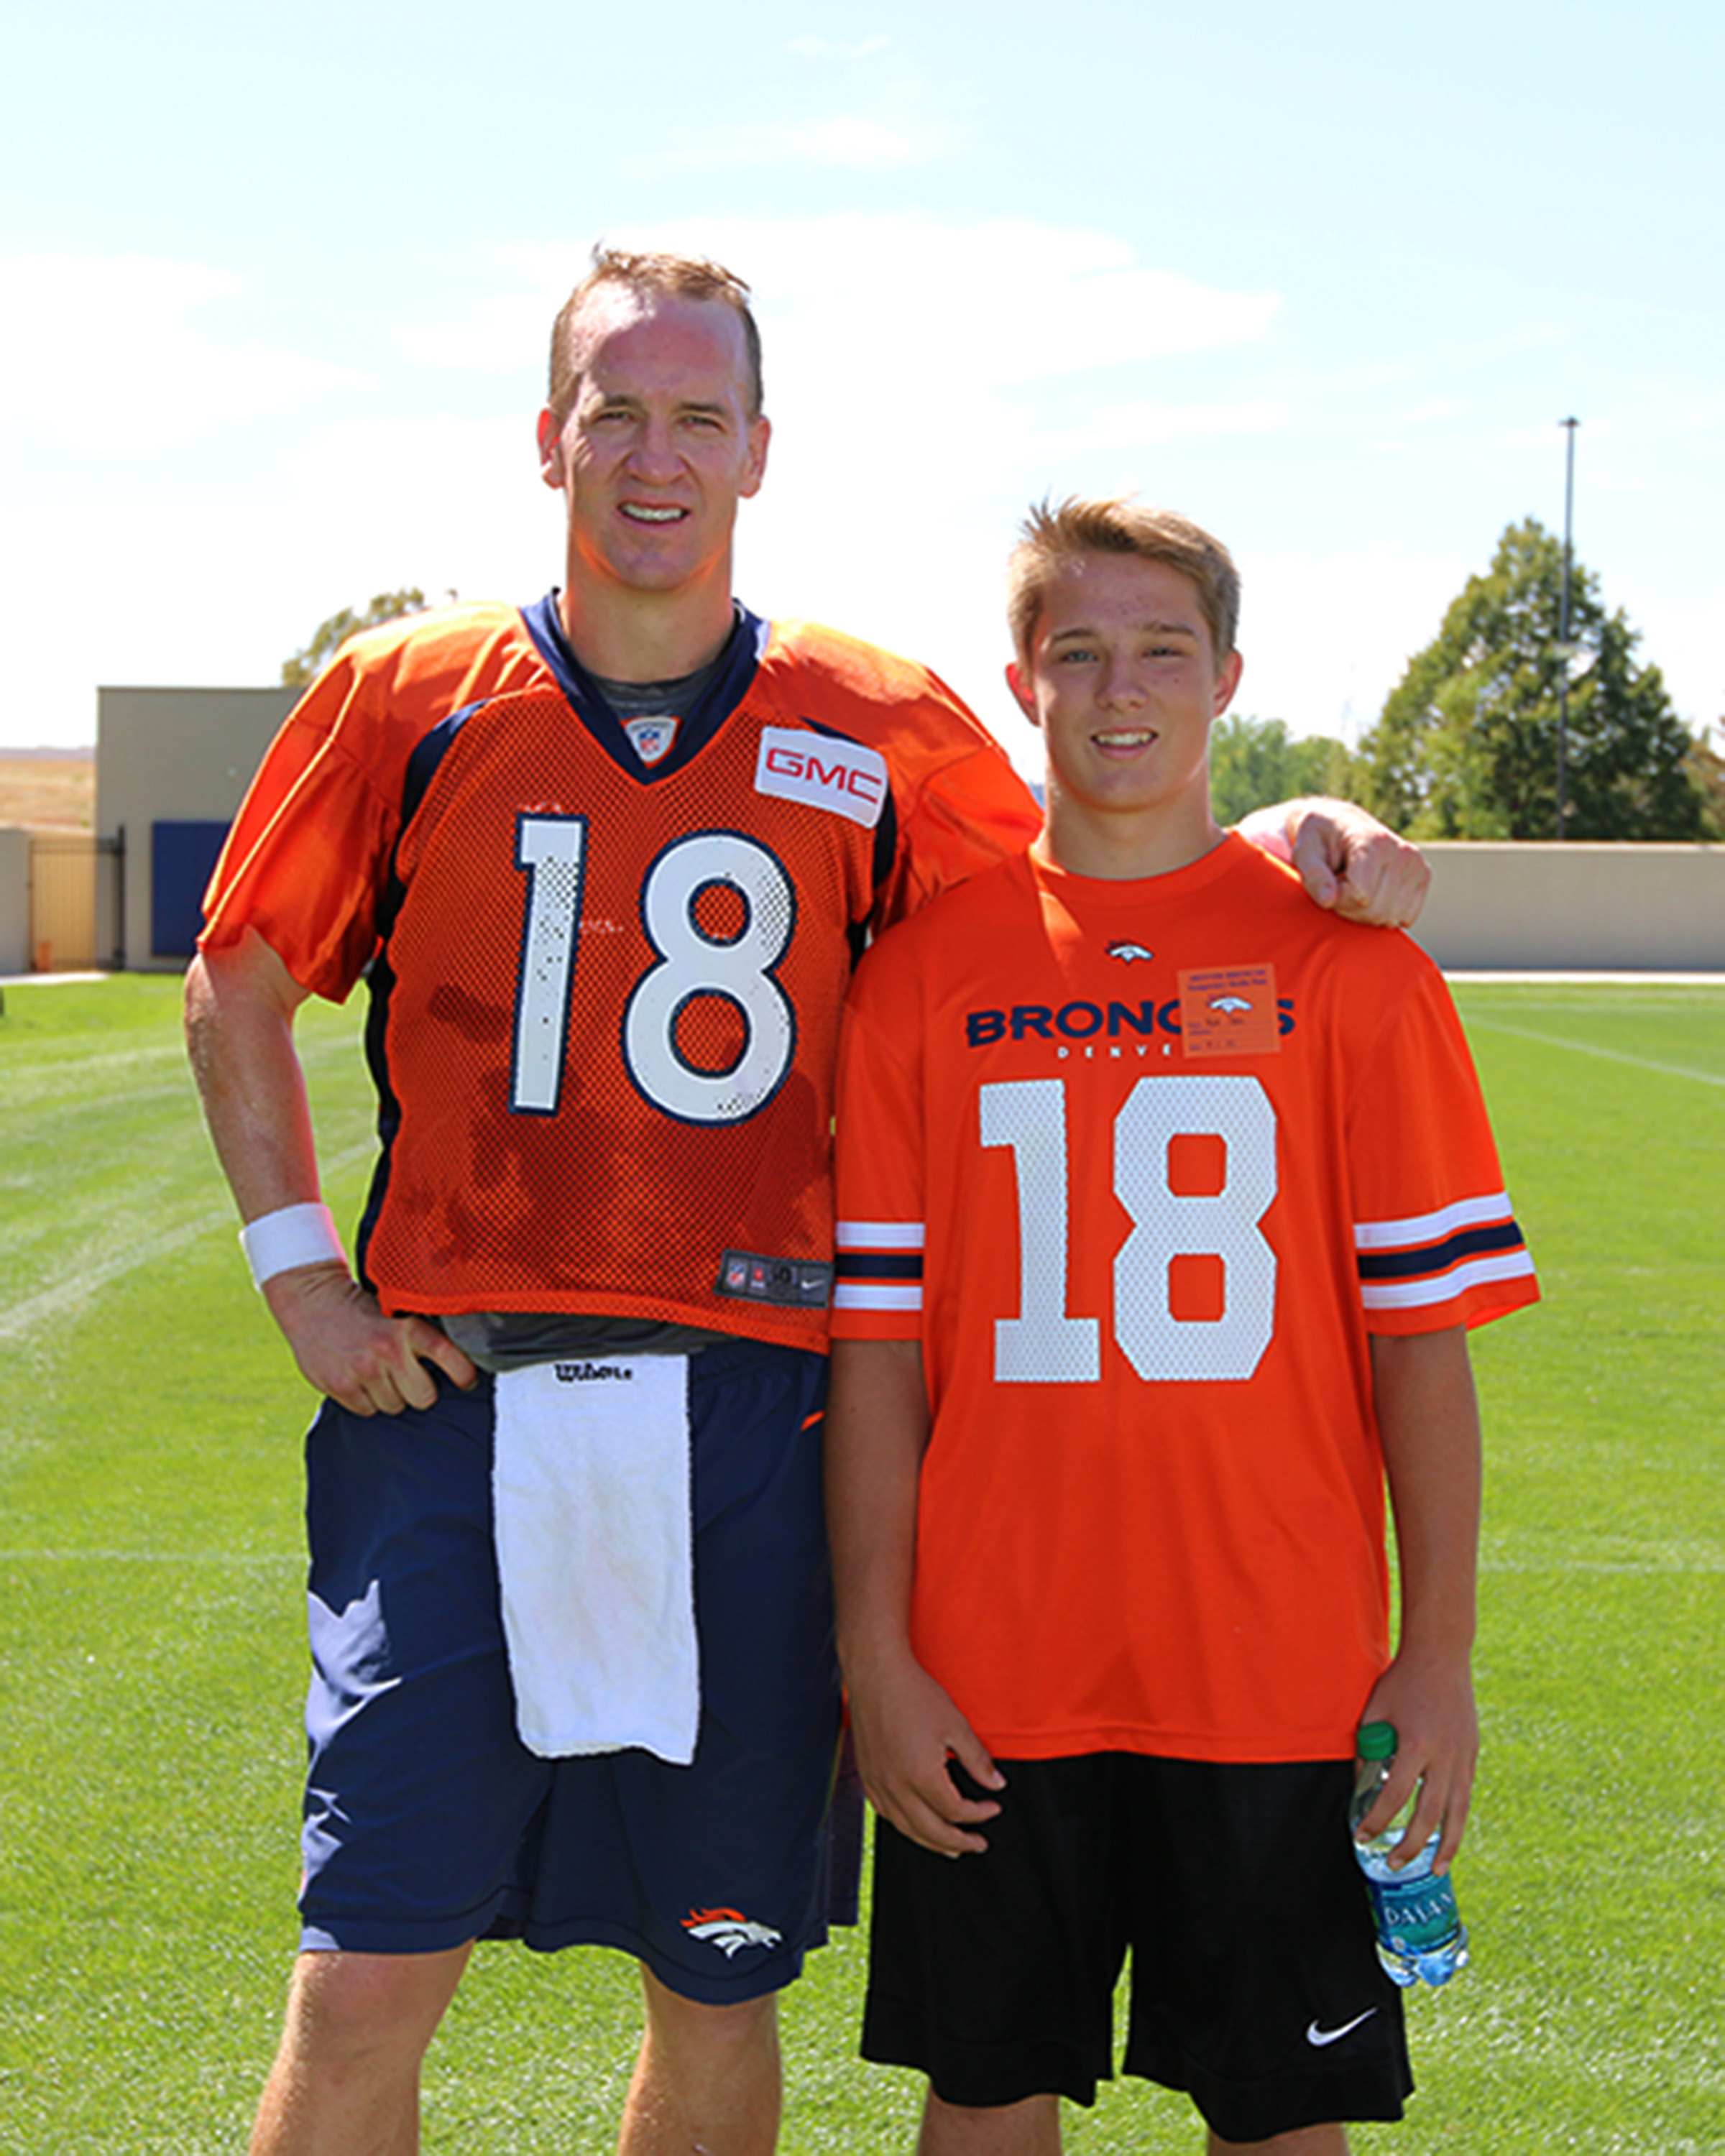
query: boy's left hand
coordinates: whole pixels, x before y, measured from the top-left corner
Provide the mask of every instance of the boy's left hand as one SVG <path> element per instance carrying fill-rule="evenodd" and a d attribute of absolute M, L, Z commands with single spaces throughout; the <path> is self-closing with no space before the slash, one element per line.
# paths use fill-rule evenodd
<path fill-rule="evenodd" d="M 1389 1863 L 1399 1871 L 1423 1848 L 1434 1833 L 1440 1835 L 1435 1869 L 1446 1871 L 1461 1842 L 1468 1815 L 1479 1748 L 1478 1721 L 1468 1667 L 1404 1654 L 1397 1657 L 1374 1686 L 1359 1720 L 1390 1722 L 1398 1732 L 1398 1746 L 1389 1779 L 1361 1824 L 1360 1833 L 1366 1838 L 1386 1826 L 1419 1784 L 1419 1799 L 1406 1832 Z"/>

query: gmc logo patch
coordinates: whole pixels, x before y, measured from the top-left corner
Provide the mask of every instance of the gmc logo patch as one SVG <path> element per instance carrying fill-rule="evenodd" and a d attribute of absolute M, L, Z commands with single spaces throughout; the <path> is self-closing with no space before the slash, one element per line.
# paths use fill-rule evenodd
<path fill-rule="evenodd" d="M 877 825 L 886 801 L 889 778 L 886 760 L 878 752 L 860 744 L 788 728 L 768 727 L 762 732 L 755 781 L 756 791 L 839 814 L 869 829 Z"/>

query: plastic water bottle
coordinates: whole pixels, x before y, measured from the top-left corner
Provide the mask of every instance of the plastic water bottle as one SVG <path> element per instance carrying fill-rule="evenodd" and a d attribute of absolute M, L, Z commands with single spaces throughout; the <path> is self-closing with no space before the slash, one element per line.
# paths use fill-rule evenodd
<path fill-rule="evenodd" d="M 1447 1982 L 1468 1960 L 1467 1933 L 1461 1921 L 1451 1877 L 1432 1871 L 1440 1836 L 1435 1832 L 1425 1848 L 1400 1871 L 1391 1870 L 1387 1859 L 1404 1839 L 1412 1808 L 1412 1799 L 1399 1816 L 1370 1840 L 1353 1844 L 1369 1887 L 1380 1963 L 1395 1984 L 1405 1988 L 1420 1980 L 1435 1986 Z M 1396 1728 L 1386 1722 L 1363 1724 L 1358 1731 L 1354 1788 L 1349 1817 L 1350 1828 L 1357 1828 L 1389 1776 L 1398 1743 Z"/>

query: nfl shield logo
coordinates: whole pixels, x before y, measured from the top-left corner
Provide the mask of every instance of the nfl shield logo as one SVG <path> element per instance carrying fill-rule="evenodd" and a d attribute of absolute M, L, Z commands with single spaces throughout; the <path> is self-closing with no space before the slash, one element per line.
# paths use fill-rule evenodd
<path fill-rule="evenodd" d="M 674 745 L 680 721 L 676 716 L 638 717 L 625 722 L 624 730 L 642 763 L 650 767 L 663 759 Z"/>

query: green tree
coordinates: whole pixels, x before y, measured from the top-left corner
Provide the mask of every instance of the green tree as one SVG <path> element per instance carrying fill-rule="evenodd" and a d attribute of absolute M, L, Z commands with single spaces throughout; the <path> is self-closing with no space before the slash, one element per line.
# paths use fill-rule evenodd
<path fill-rule="evenodd" d="M 429 603 L 423 591 L 415 587 L 374 595 L 362 612 L 346 608 L 322 621 L 305 645 L 283 663 L 280 679 L 283 685 L 302 686 L 309 684 L 343 642 L 357 632 L 426 609 Z"/>
<path fill-rule="evenodd" d="M 1322 737 L 1294 738 L 1283 721 L 1225 715 L 1211 728 L 1209 768 L 1213 811 L 1219 823 L 1230 826 L 1256 808 L 1308 793 L 1350 795 L 1358 783 L 1351 753 L 1341 741 Z"/>
<path fill-rule="evenodd" d="M 1591 572 L 1573 567 L 1568 652 L 1559 648 L 1563 546 L 1531 518 L 1505 531 L 1489 572 L 1471 578 L 1449 608 L 1436 639 L 1413 658 L 1361 748 L 1367 803 L 1396 828 L 1425 838 L 1546 839 L 1555 836 L 1559 684 L 1568 668 L 1565 836 L 1579 839 L 1697 839 L 1707 831 L 1706 797 L 1691 772 L 1696 742 L 1676 716 L 1657 667 L 1635 663 L 1639 637 L 1621 611 L 1607 613 Z"/>
<path fill-rule="evenodd" d="M 1725 757 L 1712 747 L 1705 728 L 1695 740 L 1685 767 L 1706 801 L 1704 837 L 1714 840 L 1725 839 Z"/>

